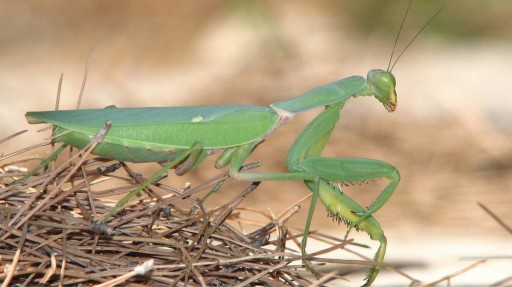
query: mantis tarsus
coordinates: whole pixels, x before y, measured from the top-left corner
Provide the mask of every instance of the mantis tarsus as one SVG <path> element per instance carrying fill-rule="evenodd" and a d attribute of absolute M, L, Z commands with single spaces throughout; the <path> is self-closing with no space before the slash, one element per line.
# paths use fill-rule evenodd
<path fill-rule="evenodd" d="M 108 120 L 113 124 L 102 142 L 93 150 L 93 154 L 116 160 L 134 162 L 166 162 L 166 167 L 120 201 L 107 217 L 162 174 L 172 167 L 179 176 L 196 167 L 209 155 L 219 154 L 215 167 L 219 168 L 228 166 L 230 176 L 242 181 L 302 180 L 313 193 L 301 247 L 302 254 L 306 254 L 306 246 L 310 224 L 316 201 L 319 197 L 330 216 L 349 225 L 346 237 L 352 227 L 368 233 L 372 239 L 381 242 L 373 261 L 382 262 L 384 258 L 387 242 L 381 227 L 373 216 L 388 200 L 398 185 L 400 178 L 398 170 L 388 163 L 373 159 L 339 158 L 322 158 L 321 154 L 339 118 L 339 113 L 348 99 L 363 96 L 373 96 L 382 103 L 388 112 L 395 111 L 397 104 L 396 81 L 388 66 L 388 71 L 377 69 L 369 71 L 367 77 L 353 76 L 319 87 L 290 100 L 274 103 L 264 107 L 252 106 L 159 107 L 153 108 L 118 108 L 32 112 L 25 114 L 30 124 L 47 123 L 54 125 L 54 141 L 66 143 L 82 149 Z M 289 121 L 297 114 L 317 107 L 326 107 L 301 133 L 291 147 L 286 158 L 287 173 L 265 173 L 239 172 L 242 165 L 255 148 L 271 133 L 280 126 Z M 368 208 L 364 208 L 341 191 L 336 183 L 356 183 L 386 177 L 390 182 Z M 379 266 L 372 266 L 367 274 L 365 286 L 371 285 L 380 270 Z M 308 262 L 304 260 L 306 267 L 316 274 Z"/>

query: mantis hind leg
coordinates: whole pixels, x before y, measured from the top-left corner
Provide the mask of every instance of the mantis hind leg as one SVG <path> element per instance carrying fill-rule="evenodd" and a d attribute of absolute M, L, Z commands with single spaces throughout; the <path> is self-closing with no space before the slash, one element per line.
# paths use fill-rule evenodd
<path fill-rule="evenodd" d="M 51 155 L 44 160 L 37 166 L 23 177 L 12 182 L 7 185 L 11 186 L 19 183 L 23 183 L 27 181 L 28 179 L 34 175 L 40 170 L 43 168 L 47 168 L 50 163 L 51 162 L 56 159 L 59 154 L 68 146 L 67 144 L 63 144 Z"/>
<path fill-rule="evenodd" d="M 176 158 L 175 158 L 151 177 L 145 181 L 141 184 L 134 190 L 117 202 L 117 204 L 103 217 L 102 222 L 106 223 L 109 219 L 111 215 L 115 213 L 118 209 L 124 206 L 128 201 L 139 193 L 160 177 L 170 169 L 183 164 L 183 163 L 188 164 L 187 162 L 191 155 L 196 158 L 193 158 L 194 162 L 197 161 L 197 155 L 199 155 L 203 149 L 203 144 L 200 142 L 196 142 L 188 149 L 180 152 Z"/>

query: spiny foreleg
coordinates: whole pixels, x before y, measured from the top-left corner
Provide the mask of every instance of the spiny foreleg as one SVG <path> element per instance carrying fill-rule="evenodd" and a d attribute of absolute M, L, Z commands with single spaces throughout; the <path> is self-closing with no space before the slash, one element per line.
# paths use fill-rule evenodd
<path fill-rule="evenodd" d="M 386 250 L 387 240 L 380 225 L 373 216 L 369 216 L 360 222 L 360 216 L 354 213 L 354 211 L 363 212 L 365 209 L 345 194 L 325 181 L 320 180 L 316 182 L 309 181 L 305 183 L 318 196 L 326 208 L 330 216 L 340 222 L 343 222 L 350 226 L 354 226 L 358 230 L 366 232 L 372 240 L 379 241 L 380 245 L 372 260 L 378 263 L 383 262 Z M 369 269 L 363 286 L 370 286 L 377 276 L 381 268 L 375 265 Z M 303 239 L 303 248 L 305 248 L 307 239 L 306 232 L 309 232 L 309 224 L 311 219 L 308 214 L 308 222 L 306 225 L 307 229 L 305 232 L 306 239 Z M 310 215 L 312 210 L 310 207 Z M 302 251 L 305 253 L 305 249 Z M 305 265 L 310 268 L 309 265 Z"/>

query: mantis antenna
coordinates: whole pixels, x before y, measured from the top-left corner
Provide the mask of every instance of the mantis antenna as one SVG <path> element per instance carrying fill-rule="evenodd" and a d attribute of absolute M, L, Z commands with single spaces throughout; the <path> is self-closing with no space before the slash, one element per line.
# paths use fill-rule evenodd
<path fill-rule="evenodd" d="M 408 14 L 410 8 L 412 4 L 413 0 L 410 0 L 404 16 L 402 21 L 398 32 L 394 43 L 390 58 L 386 71 L 390 71 L 390 68 L 395 50 L 404 24 Z M 396 64 L 396 60 L 395 63 L 392 65 Z M 402 51 L 402 53 L 400 55 L 404 53 Z"/>
<path fill-rule="evenodd" d="M 433 20 L 446 6 L 446 5 L 442 6 L 423 26 L 409 42 L 393 63 L 392 65 L 391 65 L 393 58 L 394 52 L 399 38 L 404 24 L 413 0 L 411 0 L 408 6 L 405 14 L 401 24 L 396 38 L 394 44 L 393 48 L 388 65 L 387 69 L 385 70 L 391 72 L 396 64 L 400 58 L 411 45 L 415 40 L 425 29 Z"/>

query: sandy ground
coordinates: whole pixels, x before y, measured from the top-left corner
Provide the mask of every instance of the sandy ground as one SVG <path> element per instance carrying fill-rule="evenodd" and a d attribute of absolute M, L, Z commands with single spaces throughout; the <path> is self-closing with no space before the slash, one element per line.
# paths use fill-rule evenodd
<path fill-rule="evenodd" d="M 308 5 L 302 2 L 292 5 L 268 5 L 269 13 L 244 14 L 228 8 L 221 2 L 203 2 L 203 6 L 165 5 L 156 2 L 143 6 L 130 2 L 124 6 L 78 3 L 55 6 L 48 4 L 0 4 L 3 8 L 0 32 L 0 100 L 1 139 L 21 129 L 29 129 L 28 133 L 2 145 L 0 151 L 5 154 L 40 141 L 48 135 L 36 132 L 39 127 L 27 126 L 23 116 L 26 111 L 53 109 L 59 75 L 64 72 L 61 109 L 73 109 L 79 92 L 87 55 L 94 49 L 82 107 L 99 108 L 112 104 L 122 107 L 233 104 L 262 105 L 294 96 L 322 84 L 352 75 L 365 75 L 371 68 L 386 67 L 393 40 L 375 33 L 363 35 L 353 33 L 348 21 L 325 16 L 326 7 Z M 395 67 L 399 104 L 396 112 L 390 115 L 372 98 L 352 100 L 343 110 L 342 118 L 325 151 L 327 156 L 376 158 L 388 161 L 400 170 L 403 180 L 390 201 L 376 215 L 389 239 L 387 262 L 405 263 L 404 271 L 424 282 L 437 279 L 476 262 L 479 257 L 509 257 L 493 259 L 453 281 L 454 286 L 480 286 L 490 284 L 511 275 L 512 247 L 509 235 L 476 204 L 482 202 L 511 225 L 510 216 L 512 177 L 511 121 L 512 103 L 508 82 L 512 73 L 511 43 L 498 40 L 457 44 L 427 35 L 419 38 Z M 283 156 L 299 132 L 319 111 L 312 111 L 299 116 L 295 121 L 276 132 L 250 158 L 263 161 L 265 171 L 284 171 Z M 247 202 L 248 206 L 270 209 L 278 213 L 309 192 L 301 183 L 287 182 L 263 183 Z M 347 189 L 360 202 L 368 204 L 375 198 L 385 181 Z M 345 229 L 327 221 L 319 205 L 313 227 L 340 237 Z M 198 183 L 220 172 L 206 164 L 185 179 L 174 179 L 178 187 L 184 180 Z M 377 286 L 405 286 L 408 281 L 395 274 L 383 273 L 377 281 Z M 241 188 L 235 185 L 211 200 L 214 205 Z M 301 228 L 306 214 L 304 210 L 292 224 Z M 449 7 L 444 13 L 447 18 L 457 10 Z M 356 237 L 365 243 L 373 244 L 365 235 Z M 356 275 L 348 285 L 360 284 Z"/>

